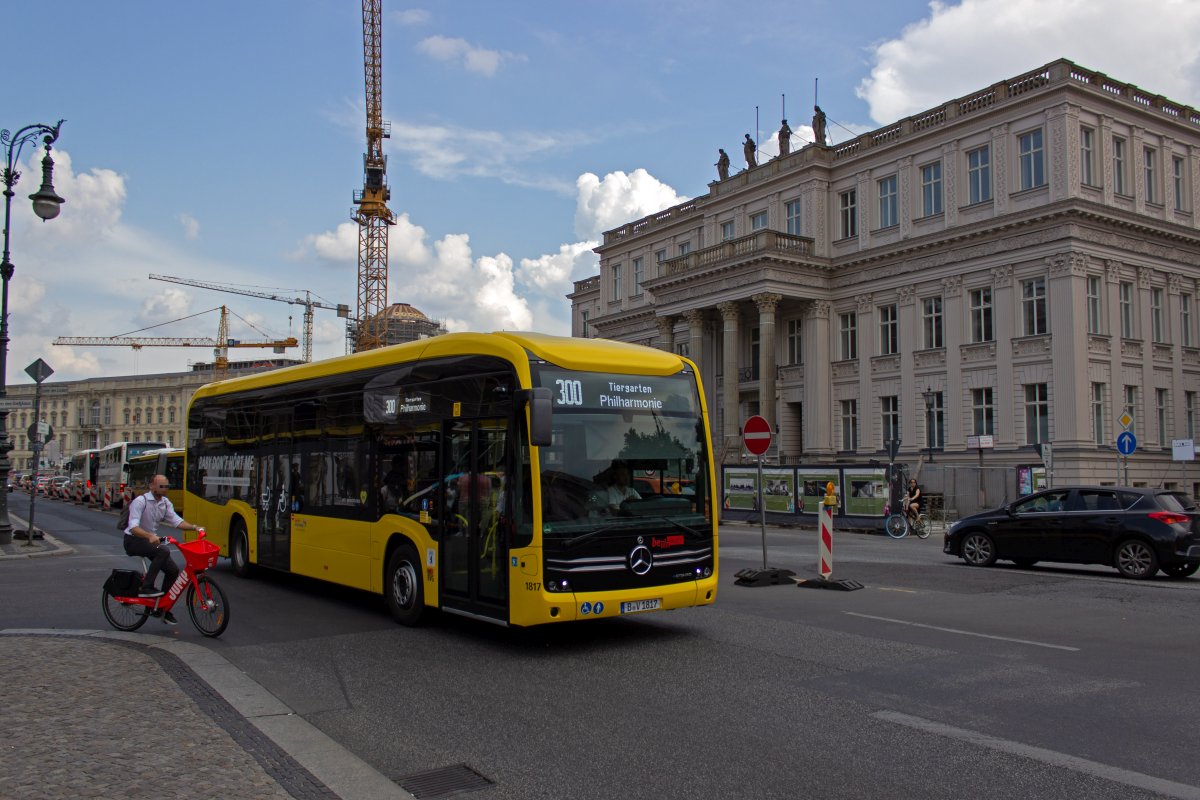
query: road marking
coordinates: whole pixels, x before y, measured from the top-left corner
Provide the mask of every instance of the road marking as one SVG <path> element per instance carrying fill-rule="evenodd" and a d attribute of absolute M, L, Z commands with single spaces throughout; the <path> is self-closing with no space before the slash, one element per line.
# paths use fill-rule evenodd
<path fill-rule="evenodd" d="M 1068 769 L 1129 786 L 1184 800 L 1200 800 L 1200 788 L 1187 785 L 1051 750 L 964 729 L 893 711 L 881 711 L 871 714 L 874 718 L 987 748 L 1035 760 L 1053 766 Z"/>
<path fill-rule="evenodd" d="M 1042 647 L 1073 652 L 1079 652 L 1080 648 L 1000 636 L 930 625 L 916 622 L 852 612 L 842 612 L 848 615 L 875 620 L 956 634 L 1003 641 Z"/>

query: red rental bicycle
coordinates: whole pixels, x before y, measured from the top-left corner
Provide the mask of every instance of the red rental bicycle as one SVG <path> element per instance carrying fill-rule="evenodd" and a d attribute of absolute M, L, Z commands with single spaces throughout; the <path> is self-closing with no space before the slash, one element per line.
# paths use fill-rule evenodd
<path fill-rule="evenodd" d="M 185 567 L 164 594 L 156 597 L 139 597 L 137 589 L 144 573 L 129 571 L 137 580 L 130 580 L 126 588 L 118 588 L 112 584 L 119 570 L 106 583 L 101 597 L 104 616 L 115 629 L 134 632 L 153 616 L 160 616 L 170 611 L 186 588 L 186 599 L 189 615 L 197 630 L 205 636 L 215 637 L 224 632 L 229 622 L 229 604 L 224 593 L 215 580 L 203 573 L 216 564 L 219 548 L 204 540 L 205 533 L 201 531 L 197 540 L 192 542 L 180 542 L 170 536 L 165 540 L 179 548 L 185 558 Z"/>

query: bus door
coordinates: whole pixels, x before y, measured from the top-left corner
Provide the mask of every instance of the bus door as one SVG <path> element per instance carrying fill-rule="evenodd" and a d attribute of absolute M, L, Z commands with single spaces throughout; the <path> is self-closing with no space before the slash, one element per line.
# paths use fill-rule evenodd
<path fill-rule="evenodd" d="M 290 409 L 262 409 L 259 415 L 261 434 L 258 454 L 257 521 L 257 563 L 267 567 L 290 570 L 290 508 L 289 481 L 291 462 Z"/>
<path fill-rule="evenodd" d="M 507 483 L 507 453 L 508 421 L 504 419 L 458 419 L 448 423 L 445 438 L 443 502 L 446 510 L 442 520 L 441 567 L 442 606 L 507 621 L 507 535 L 504 529 Z"/>

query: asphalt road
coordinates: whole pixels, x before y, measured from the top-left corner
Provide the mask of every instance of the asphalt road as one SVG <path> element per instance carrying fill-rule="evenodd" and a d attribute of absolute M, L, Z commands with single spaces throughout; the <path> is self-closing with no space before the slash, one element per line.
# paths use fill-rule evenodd
<path fill-rule="evenodd" d="M 142 631 L 187 639 L 214 648 L 320 729 L 391 778 L 464 763 L 494 784 L 467 796 L 482 798 L 908 797 L 917 798 L 1200 798 L 1200 760 L 1195 758 L 1200 579 L 1130 582 L 1103 567 L 969 568 L 941 553 L 941 538 L 900 540 L 848 533 L 836 536 L 834 575 L 865 583 L 863 591 L 837 592 L 781 586 L 748 589 L 732 584 L 736 570 L 762 565 L 761 538 L 757 527 L 722 527 L 720 592 L 715 607 L 519 631 L 441 615 L 419 630 L 395 626 L 376 597 L 283 575 L 237 580 L 223 563 L 214 573 L 231 598 L 231 627 L 218 641 L 204 640 L 184 621 L 175 629 L 149 624 Z M 39 500 L 37 522 L 77 550 L 70 557 L 0 562 L 0 627 L 103 628 L 99 589 L 110 568 L 126 565 L 112 515 Z M 811 531 L 768 529 L 769 564 L 815 576 L 815 534 Z"/>

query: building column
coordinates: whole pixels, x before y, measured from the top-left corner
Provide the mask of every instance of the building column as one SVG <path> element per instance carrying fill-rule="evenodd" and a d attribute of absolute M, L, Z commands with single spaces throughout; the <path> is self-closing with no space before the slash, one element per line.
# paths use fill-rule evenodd
<path fill-rule="evenodd" d="M 758 308 L 759 314 L 759 401 L 760 413 L 768 422 L 772 431 L 778 436 L 776 385 L 776 310 L 782 299 L 781 294 L 763 293 L 752 297 Z"/>
<path fill-rule="evenodd" d="M 805 314 L 803 343 L 804 351 L 803 420 L 804 455 L 831 456 L 837 451 L 834 445 L 834 431 L 839 429 L 833 414 L 832 346 L 831 325 L 831 305 L 828 301 L 819 300 L 811 302 Z"/>
<path fill-rule="evenodd" d="M 1054 386 L 1052 419 L 1054 423 L 1053 440 L 1055 447 L 1076 448 L 1081 452 L 1094 447 L 1090 422 L 1090 391 L 1086 300 L 1087 256 L 1081 253 L 1069 252 L 1046 258 L 1049 273 L 1047 303 L 1053 311 L 1049 319 L 1051 338 L 1051 357 L 1054 368 Z M 1081 479 L 1080 462 L 1076 459 L 1070 467 L 1076 481 Z M 1071 479 L 1065 469 L 1061 473 L 1056 469 L 1055 478 L 1060 481 Z"/>
<path fill-rule="evenodd" d="M 738 353 L 740 312 L 737 302 L 723 302 L 716 305 L 723 318 L 723 348 L 722 357 L 723 371 L 722 394 L 722 413 L 723 423 L 722 430 L 723 444 L 727 444 L 731 439 L 736 439 L 740 434 L 738 409 L 739 399 Z"/>
<path fill-rule="evenodd" d="M 669 353 L 674 353 L 674 328 L 677 317 L 672 316 L 660 316 L 655 318 L 659 334 L 659 349 Z"/>

